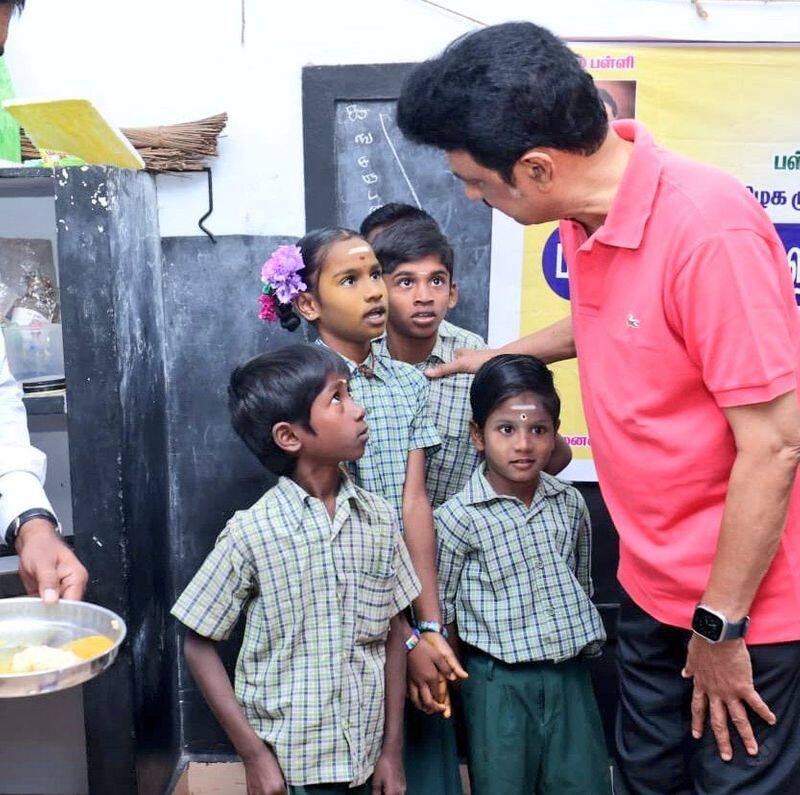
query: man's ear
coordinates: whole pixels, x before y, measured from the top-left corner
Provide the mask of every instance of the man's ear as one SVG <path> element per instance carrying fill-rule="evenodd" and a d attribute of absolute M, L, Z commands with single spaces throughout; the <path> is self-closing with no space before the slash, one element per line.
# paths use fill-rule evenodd
<path fill-rule="evenodd" d="M 471 439 L 474 447 L 479 453 L 483 453 L 485 449 L 485 443 L 482 429 L 471 419 L 469 425 Z"/>
<path fill-rule="evenodd" d="M 310 290 L 299 293 L 294 300 L 295 307 L 301 316 L 308 322 L 314 322 L 319 318 L 321 311 L 318 302 L 311 291 Z"/>
<path fill-rule="evenodd" d="M 521 180 L 531 181 L 536 184 L 537 188 L 542 191 L 550 191 L 555 175 L 555 164 L 553 158 L 545 151 L 538 149 L 531 149 L 524 153 L 516 163 L 513 172 L 514 183 L 517 187 L 521 187 Z"/>
<path fill-rule="evenodd" d="M 452 309 L 458 304 L 459 291 L 457 283 L 453 281 L 451 276 L 450 292 L 449 293 L 448 309 Z"/>
<path fill-rule="evenodd" d="M 284 421 L 275 424 L 272 429 L 272 436 L 275 443 L 279 448 L 288 453 L 295 455 L 299 454 L 302 447 L 301 441 L 295 432 L 292 424 Z"/>

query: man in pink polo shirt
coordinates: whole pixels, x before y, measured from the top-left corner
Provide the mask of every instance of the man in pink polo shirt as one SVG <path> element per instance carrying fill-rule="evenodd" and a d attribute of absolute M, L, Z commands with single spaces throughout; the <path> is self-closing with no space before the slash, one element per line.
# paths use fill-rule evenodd
<path fill-rule="evenodd" d="M 400 127 L 409 138 L 442 148 L 470 198 L 481 199 L 524 225 L 560 220 L 561 241 L 570 270 L 572 317 L 502 349 L 553 361 L 578 355 L 583 398 L 602 492 L 620 536 L 619 580 L 627 594 L 620 608 L 618 653 L 621 697 L 617 723 L 618 789 L 636 795 L 675 793 L 792 793 L 800 785 L 800 488 L 793 485 L 800 452 L 800 410 L 796 393 L 800 354 L 800 320 L 783 245 L 759 204 L 732 177 L 659 148 L 643 125 L 627 120 L 610 125 L 593 83 L 566 46 L 550 33 L 529 23 L 511 23 L 481 30 L 455 41 L 441 55 L 417 67 L 405 85 L 397 108 Z M 453 365 L 437 368 L 437 375 L 473 370 L 496 352 L 470 352 Z"/>

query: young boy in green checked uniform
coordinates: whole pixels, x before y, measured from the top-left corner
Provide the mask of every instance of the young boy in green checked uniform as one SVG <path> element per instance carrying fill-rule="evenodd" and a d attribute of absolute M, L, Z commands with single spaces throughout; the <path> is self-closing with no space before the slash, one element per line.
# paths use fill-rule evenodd
<path fill-rule="evenodd" d="M 494 358 L 480 368 L 471 387 L 472 437 L 484 460 L 462 491 L 436 510 L 438 565 L 443 616 L 453 642 L 458 645 L 469 675 L 462 688 L 472 795 L 606 795 L 610 794 L 609 763 L 599 714 L 584 658 L 598 653 L 605 636 L 601 619 L 591 600 L 591 531 L 588 512 L 580 492 L 542 472 L 554 449 L 561 405 L 549 369 L 534 357 L 504 354 Z"/>
<path fill-rule="evenodd" d="M 389 314 L 386 333 L 380 342 L 381 350 L 393 358 L 413 365 L 422 372 L 454 359 L 458 349 L 486 349 L 486 344 L 480 336 L 445 320 L 447 312 L 457 305 L 458 287 L 454 277 L 454 251 L 435 221 L 425 210 L 394 202 L 377 209 L 362 221 L 361 232 L 372 243 L 384 273 L 389 299 Z M 442 441 L 441 447 L 428 458 L 426 469 L 427 492 L 434 509 L 461 490 L 479 463 L 481 458 L 470 441 L 469 421 L 471 416 L 469 391 L 473 376 L 469 374 L 456 374 L 450 377 L 430 379 L 429 409 Z M 544 471 L 555 475 L 564 469 L 571 459 L 571 450 L 562 437 L 558 436 L 555 450 Z"/>
<path fill-rule="evenodd" d="M 171 611 L 188 629 L 184 646 L 187 663 L 206 700 L 244 762 L 248 795 L 364 795 L 405 793 L 402 753 L 406 631 L 398 616 L 418 594 L 420 585 L 390 506 L 381 498 L 355 486 L 339 464 L 362 457 L 368 437 L 364 409 L 349 396 L 349 370 L 338 355 L 316 346 L 298 345 L 258 356 L 233 371 L 228 391 L 234 429 L 264 466 L 280 478 L 251 508 L 236 513 L 217 539 L 216 545 Z M 234 692 L 214 644 L 228 637 L 242 615 L 246 628 L 237 663 Z"/>

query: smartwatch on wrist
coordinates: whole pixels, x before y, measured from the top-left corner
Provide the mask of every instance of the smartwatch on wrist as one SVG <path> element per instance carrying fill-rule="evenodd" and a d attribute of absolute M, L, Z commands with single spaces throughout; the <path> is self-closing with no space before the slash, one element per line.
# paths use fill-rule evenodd
<path fill-rule="evenodd" d="M 5 544 L 9 547 L 13 549 L 21 527 L 28 521 L 35 518 L 42 518 L 47 520 L 53 525 L 53 529 L 56 534 L 60 536 L 62 535 L 60 524 L 54 515 L 48 510 L 41 508 L 36 508 L 25 511 L 15 518 L 10 524 L 6 530 L 4 538 Z"/>
<path fill-rule="evenodd" d="M 695 609 L 692 621 L 692 631 L 710 643 L 717 643 L 729 640 L 745 638 L 750 619 L 748 615 L 736 622 L 730 622 L 723 614 L 699 603 Z"/>

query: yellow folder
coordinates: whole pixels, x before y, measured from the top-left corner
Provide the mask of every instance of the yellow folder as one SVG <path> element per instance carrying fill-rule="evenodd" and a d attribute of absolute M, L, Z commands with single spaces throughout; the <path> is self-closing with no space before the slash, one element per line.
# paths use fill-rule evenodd
<path fill-rule="evenodd" d="M 107 122 L 88 99 L 68 99 L 36 101 L 14 99 L 4 101 L 3 106 L 21 125 L 32 142 L 39 149 L 54 151 L 76 156 L 91 164 L 108 165 L 137 170 L 144 169 L 144 161 L 132 145 L 119 130 Z"/>

